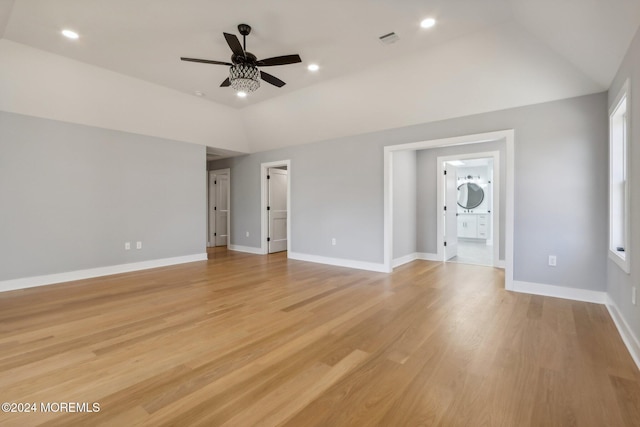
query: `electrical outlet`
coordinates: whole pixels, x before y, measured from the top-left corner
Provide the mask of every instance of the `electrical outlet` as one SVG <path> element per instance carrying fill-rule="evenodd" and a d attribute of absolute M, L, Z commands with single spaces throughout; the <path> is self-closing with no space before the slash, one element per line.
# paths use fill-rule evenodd
<path fill-rule="evenodd" d="M 129 242 L 125 242 L 125 250 L 130 250 L 131 248 L 131 243 Z"/>
<path fill-rule="evenodd" d="M 551 266 L 555 267 L 557 264 L 557 259 L 555 255 L 549 255 L 548 261 L 548 265 Z"/>
<path fill-rule="evenodd" d="M 142 243 L 141 241 L 137 241 L 136 244 L 136 249 L 142 249 Z"/>
<path fill-rule="evenodd" d="M 249 237 L 250 234 L 249 231 L 246 231 L 246 237 Z"/>
<path fill-rule="evenodd" d="M 334 247 L 337 243 L 336 238 L 332 238 L 331 242 Z"/>
<path fill-rule="evenodd" d="M 634 285 L 632 288 L 632 304 L 635 305 L 636 305 L 636 288 Z"/>

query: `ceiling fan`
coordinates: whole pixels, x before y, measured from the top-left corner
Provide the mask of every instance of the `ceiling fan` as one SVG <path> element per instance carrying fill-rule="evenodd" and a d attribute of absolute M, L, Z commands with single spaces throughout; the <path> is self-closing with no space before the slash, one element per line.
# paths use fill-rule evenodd
<path fill-rule="evenodd" d="M 260 85 L 260 78 L 265 81 L 277 87 L 285 86 L 285 82 L 270 74 L 258 69 L 258 67 L 263 67 L 293 64 L 302 62 L 299 55 L 287 55 L 258 60 L 256 56 L 246 50 L 246 36 L 250 34 L 251 30 L 250 26 L 246 24 L 240 24 L 238 27 L 239 32 L 243 37 L 243 44 L 241 45 L 236 35 L 227 33 L 223 33 L 227 43 L 232 51 L 231 62 L 181 57 L 180 59 L 184 61 L 194 62 L 218 65 L 225 65 L 230 67 L 229 77 L 223 81 L 220 87 L 226 87 L 231 86 L 240 94 L 241 92 L 245 94 L 257 90 Z"/>

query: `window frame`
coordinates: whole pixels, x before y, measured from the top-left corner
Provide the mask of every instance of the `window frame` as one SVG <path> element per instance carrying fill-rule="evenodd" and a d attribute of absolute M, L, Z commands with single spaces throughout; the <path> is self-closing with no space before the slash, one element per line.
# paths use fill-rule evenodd
<path fill-rule="evenodd" d="M 626 273 L 630 273 L 631 250 L 630 245 L 630 160 L 629 152 L 630 144 L 630 113 L 631 109 L 629 80 L 627 80 L 621 88 L 609 110 L 609 176 L 608 180 L 609 200 L 609 219 L 608 250 L 609 258 Z M 620 215 L 619 208 L 615 206 L 616 202 L 614 192 L 619 190 L 613 189 L 617 185 L 615 178 L 620 166 L 617 162 L 615 150 L 621 149 L 615 145 L 620 141 L 614 141 L 615 122 L 620 118 L 619 111 L 624 102 L 626 111 L 622 114 L 623 120 L 622 163 L 624 180 L 622 217 L 622 232 L 617 231 L 618 224 L 614 220 Z M 616 251 L 614 240 L 615 234 L 621 234 L 624 241 L 624 252 Z"/>

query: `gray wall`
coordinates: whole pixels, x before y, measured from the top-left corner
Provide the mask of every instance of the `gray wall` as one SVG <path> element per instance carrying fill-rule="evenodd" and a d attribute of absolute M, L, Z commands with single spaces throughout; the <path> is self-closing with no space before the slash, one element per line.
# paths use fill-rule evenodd
<path fill-rule="evenodd" d="M 203 253 L 206 249 L 206 166 L 205 147 L 155 138 L 8 113 L 0 112 L 0 280 L 5 280 L 171 257 Z M 124 251 L 124 241 L 132 241 L 133 250 Z M 134 243 L 140 239 L 144 248 L 136 251 Z"/>
<path fill-rule="evenodd" d="M 366 149 L 369 144 L 367 138 L 357 137 L 348 141 L 338 140 L 258 153 L 214 162 L 214 169 L 231 167 L 231 240 L 233 245 L 260 248 L 260 163 L 291 159 L 291 167 L 289 171 L 291 189 L 291 250 L 295 252 L 355 260 L 380 262 L 382 257 L 383 234 L 382 189 L 383 185 L 382 166 L 383 156 L 381 148 Z M 331 246 L 331 238 L 337 238 L 337 245 Z M 376 146 L 383 147 L 381 138 Z"/>
<path fill-rule="evenodd" d="M 609 104 L 613 103 L 625 81 L 629 78 L 630 84 L 630 148 L 629 152 L 631 162 L 629 182 L 630 190 L 630 231 L 631 235 L 630 250 L 630 274 L 628 275 L 612 261 L 608 260 L 608 292 L 637 339 L 640 340 L 640 305 L 631 305 L 631 290 L 632 286 L 640 287 L 640 235 L 640 95 L 640 30 L 636 35 L 609 91 Z"/>
<path fill-rule="evenodd" d="M 417 230 L 416 219 L 417 207 L 416 209 L 417 198 L 416 151 L 400 151 L 393 153 L 392 177 L 393 193 L 393 259 L 416 253 Z"/>
<path fill-rule="evenodd" d="M 418 214 L 418 229 L 417 246 L 418 252 L 436 254 L 437 250 L 437 216 L 440 211 L 434 202 L 437 196 L 436 182 L 437 178 L 437 157 L 478 152 L 500 151 L 500 164 L 494 167 L 500 174 L 500 213 L 499 218 L 500 246 L 499 259 L 504 260 L 505 239 L 506 199 L 506 145 L 504 141 L 490 142 L 417 151 L 418 177 L 418 200 L 417 204 Z"/>
<path fill-rule="evenodd" d="M 260 205 L 260 162 L 291 159 L 292 223 L 293 252 L 379 263 L 383 263 L 383 146 L 515 128 L 515 221 L 514 276 L 518 280 L 604 291 L 606 278 L 606 182 L 607 133 L 606 92 L 571 99 L 402 128 L 260 153 L 216 162 L 216 168 L 230 167 L 232 176 L 232 244 L 259 247 Z M 547 267 L 548 254 L 558 255 L 558 267 Z M 338 238 L 338 245 L 331 247 L 331 237 Z M 250 231 L 250 238 L 245 237 L 245 231 Z"/>

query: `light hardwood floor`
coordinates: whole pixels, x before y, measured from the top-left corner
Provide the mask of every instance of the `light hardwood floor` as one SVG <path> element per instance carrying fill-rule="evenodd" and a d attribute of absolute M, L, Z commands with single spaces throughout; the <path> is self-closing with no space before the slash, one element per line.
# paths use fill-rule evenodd
<path fill-rule="evenodd" d="M 261 256 L 214 250 L 209 261 L 0 294 L 0 402 L 98 402 L 101 410 L 93 413 L 0 413 L 0 424 L 23 426 L 167 425 L 224 426 L 282 425 L 291 426 L 633 426 L 640 426 L 640 376 L 604 306 L 505 292 L 501 270 L 471 265 L 417 261 L 401 267 L 389 275 L 287 260 L 285 254 Z"/>

